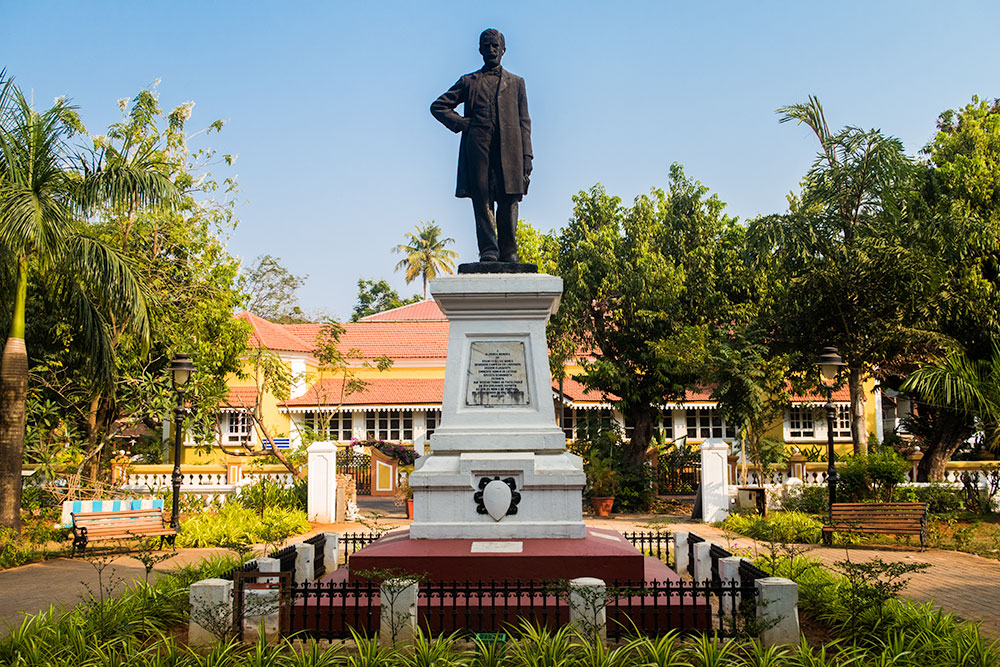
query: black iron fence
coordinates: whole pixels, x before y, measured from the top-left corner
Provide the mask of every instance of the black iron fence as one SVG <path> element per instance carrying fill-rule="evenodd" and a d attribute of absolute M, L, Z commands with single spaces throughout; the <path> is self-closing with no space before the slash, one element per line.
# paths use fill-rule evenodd
<path fill-rule="evenodd" d="M 645 555 L 655 557 L 665 563 L 669 564 L 669 545 L 673 538 L 668 531 L 637 531 L 633 532 L 625 532 L 621 535 L 632 544 L 638 550 Z"/>
<path fill-rule="evenodd" d="M 314 578 L 318 579 L 326 573 L 325 561 L 326 533 L 320 533 L 305 540 L 305 544 L 311 544 L 314 548 Z"/>
<path fill-rule="evenodd" d="M 722 581 L 720 573 L 719 562 L 722 558 L 727 558 L 732 557 L 732 554 L 728 551 L 720 546 L 713 543 L 710 546 L 709 551 L 711 566 L 711 581 L 714 583 L 721 583 Z"/>
<path fill-rule="evenodd" d="M 606 605 L 607 633 L 610 638 L 621 638 L 636 632 L 648 635 L 661 635 L 673 630 L 684 633 L 709 632 L 724 636 L 733 636 L 744 632 L 754 614 L 756 593 L 752 582 L 708 583 L 700 584 L 680 581 L 620 582 L 608 583 L 605 597 L 586 601 L 581 615 L 587 619 L 586 603 L 593 606 Z M 554 630 L 570 622 L 569 589 L 567 582 L 506 581 L 502 582 L 439 582 L 418 584 L 417 622 L 426 632 L 434 634 L 458 632 L 462 634 L 503 632 L 517 636 L 522 620 Z M 332 639 L 349 637 L 351 628 L 370 635 L 380 630 L 381 600 L 379 585 L 375 583 L 343 581 L 299 584 L 292 587 L 288 618 L 290 631 L 318 638 Z"/>
<path fill-rule="evenodd" d="M 235 568 L 224 574 L 220 575 L 220 578 L 232 581 L 236 573 L 257 572 L 259 571 L 259 567 L 255 558 Z"/>
<path fill-rule="evenodd" d="M 288 572 L 292 575 L 292 580 L 296 581 L 296 570 L 297 550 L 293 544 L 280 550 L 273 552 L 270 557 L 279 560 L 279 572 Z"/>
<path fill-rule="evenodd" d="M 357 495 L 371 495 L 371 459 L 369 455 L 356 453 L 351 446 L 337 450 L 337 473 L 352 476 L 355 482 Z"/>
<path fill-rule="evenodd" d="M 319 639 L 349 638 L 351 628 L 369 636 L 379 631 L 380 623 L 380 604 L 379 585 L 372 582 L 343 582 L 319 582 L 294 585 L 291 589 L 289 624 L 292 633 L 300 632 Z"/>
<path fill-rule="evenodd" d="M 693 577 L 694 575 L 694 564 L 695 560 L 694 547 L 695 544 L 706 541 L 704 539 L 698 536 L 693 533 L 689 533 L 687 539 L 688 560 L 687 569 L 688 574 Z"/>
<path fill-rule="evenodd" d="M 355 532 L 343 534 L 340 538 L 343 553 L 342 560 L 338 561 L 340 566 L 346 566 L 349 560 L 350 555 L 374 542 L 385 534 L 385 532 Z"/>
<path fill-rule="evenodd" d="M 637 583 L 615 581 L 608 585 L 607 608 L 607 637 L 620 639 L 638 632 L 645 635 L 658 636 L 674 630 L 682 633 L 709 632 L 725 637 L 741 635 L 750 626 L 755 614 L 756 589 L 752 586 L 746 587 L 741 582 L 695 583 L 681 581 L 657 581 Z"/>
<path fill-rule="evenodd" d="M 738 570 L 742 586 L 754 587 L 754 582 L 758 579 L 772 576 L 765 572 L 753 564 L 751 561 L 745 559 L 740 562 Z"/>

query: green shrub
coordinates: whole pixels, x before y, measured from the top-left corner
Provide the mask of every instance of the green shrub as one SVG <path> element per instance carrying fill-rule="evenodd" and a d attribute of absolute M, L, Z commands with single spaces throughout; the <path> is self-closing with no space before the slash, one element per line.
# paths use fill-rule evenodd
<path fill-rule="evenodd" d="M 907 481 L 907 473 L 912 465 L 893 450 L 886 448 L 880 448 L 867 455 L 858 455 L 847 457 L 838 469 L 837 502 L 892 502 L 896 487 Z"/>
<path fill-rule="evenodd" d="M 227 503 L 220 512 L 199 514 L 183 522 L 177 540 L 178 547 L 208 547 L 242 543 L 251 544 L 278 541 L 273 538 L 280 534 L 293 535 L 308 531 L 310 526 L 303 511 L 270 507 L 265 509 L 262 515 L 237 503 Z"/>
<path fill-rule="evenodd" d="M 797 512 L 801 512 L 809 514 L 822 514 L 826 512 L 828 508 L 828 488 L 825 486 L 803 486 L 799 496 L 789 496 L 782 503 L 782 509 L 786 511 Z"/>
<path fill-rule="evenodd" d="M 765 517 L 754 514 L 730 514 L 720 527 L 731 532 L 744 535 L 757 540 L 792 543 L 818 543 L 821 536 L 822 523 L 804 513 L 783 511 L 773 513 Z"/>
<path fill-rule="evenodd" d="M 933 483 L 925 487 L 904 487 L 897 489 L 896 498 L 898 502 L 920 502 L 927 503 L 929 514 L 945 514 L 957 512 L 963 509 L 963 499 L 961 490 L 953 488 L 937 483 Z"/>
<path fill-rule="evenodd" d="M 264 476 L 256 481 L 241 487 L 233 499 L 237 503 L 260 514 L 267 508 L 275 508 L 306 511 L 307 485 L 306 480 L 296 480 L 292 486 L 288 487 L 281 483 L 269 479 Z"/>
<path fill-rule="evenodd" d="M 838 467 L 837 498 L 838 502 L 863 502 L 869 498 L 870 494 L 865 457 L 861 456 L 849 456 L 843 459 L 843 464 Z"/>

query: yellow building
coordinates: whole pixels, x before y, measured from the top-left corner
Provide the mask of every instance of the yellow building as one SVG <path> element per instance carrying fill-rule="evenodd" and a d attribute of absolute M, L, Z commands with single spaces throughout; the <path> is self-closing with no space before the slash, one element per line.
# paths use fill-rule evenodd
<path fill-rule="evenodd" d="M 313 324 L 280 325 L 246 312 L 237 316 L 253 326 L 251 343 L 256 350 L 262 346 L 278 357 L 292 376 L 289 398 L 281 401 L 268 391 L 262 391 L 262 371 L 253 354 L 245 361 L 245 379 L 232 378 L 228 403 L 220 416 L 219 431 L 222 444 L 262 446 L 262 436 L 246 412 L 257 407 L 263 426 L 279 448 L 298 448 L 307 430 L 325 430 L 326 439 L 347 443 L 372 438 L 411 444 L 422 452 L 439 421 L 447 350 L 448 323 L 434 301 L 423 301 L 344 324 L 338 348 L 349 355 L 352 375 L 365 381 L 364 387 L 352 392 L 342 379 L 323 369 L 313 354 L 323 325 Z M 658 427 L 670 440 L 686 436 L 687 442 L 696 444 L 709 437 L 734 438 L 733 430 L 722 419 L 708 391 L 690 393 L 681 401 L 662 405 Z M 588 414 L 618 421 L 628 438 L 631 426 L 597 392 L 588 392 L 573 376 L 583 371 L 579 365 L 568 366 L 568 379 L 552 386 L 556 414 L 569 440 L 576 439 L 579 426 Z M 776 422 L 769 436 L 801 449 L 826 445 L 825 396 L 793 396 L 780 424 Z M 866 416 L 870 431 L 878 436 L 891 431 L 908 408 L 883 396 L 868 382 Z M 834 437 L 839 452 L 850 450 L 849 398 L 845 387 L 833 393 L 838 412 Z M 184 462 L 222 462 L 218 452 L 205 458 L 191 449 L 185 453 Z M 393 360 L 389 370 L 380 371 L 372 367 L 381 355 Z"/>

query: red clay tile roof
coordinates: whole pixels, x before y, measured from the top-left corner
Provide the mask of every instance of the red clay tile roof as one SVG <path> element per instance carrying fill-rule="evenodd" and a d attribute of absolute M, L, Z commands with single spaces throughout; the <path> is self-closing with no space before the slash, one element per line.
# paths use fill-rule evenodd
<path fill-rule="evenodd" d="M 250 387 L 229 387 L 229 392 L 225 404 L 231 407 L 255 407 L 258 393 L 256 387 L 248 386 Z"/>
<path fill-rule="evenodd" d="M 250 323 L 253 328 L 250 341 L 252 345 L 261 345 L 271 350 L 310 352 L 313 346 L 290 332 L 285 327 L 248 312 L 243 312 L 236 315 L 236 318 Z"/>
<path fill-rule="evenodd" d="M 367 381 L 368 385 L 362 390 L 347 395 L 343 402 L 343 406 L 378 405 L 433 405 L 442 403 L 444 378 L 427 378 L 423 379 L 403 378 L 375 378 Z M 340 399 L 343 380 L 337 379 L 327 379 L 309 388 L 304 395 L 281 403 L 286 407 L 302 407 L 320 405 L 336 406 L 341 404 Z"/>
<path fill-rule="evenodd" d="M 361 322 L 345 324 L 345 333 L 340 337 L 341 350 L 358 349 L 364 358 L 370 359 L 378 356 L 385 355 L 395 360 L 407 358 L 433 358 L 446 359 L 449 326 L 447 321 L 388 321 L 384 322 Z"/>
<path fill-rule="evenodd" d="M 408 305 L 360 318 L 359 322 L 411 321 L 445 321 L 446 318 L 434 300 L 427 300 Z"/>
<path fill-rule="evenodd" d="M 790 400 L 793 403 L 826 403 L 826 395 L 824 391 L 818 393 L 802 394 L 791 393 Z M 835 390 L 832 395 L 833 401 L 840 403 L 850 401 L 850 396 L 849 389 L 846 385 Z"/>
<path fill-rule="evenodd" d="M 618 399 L 613 395 L 606 401 L 600 391 L 588 389 L 583 383 L 573 377 L 566 377 L 562 384 L 562 393 L 564 398 L 574 403 L 603 403 Z M 554 380 L 552 386 L 554 391 L 558 393 L 559 389 L 559 382 Z"/>

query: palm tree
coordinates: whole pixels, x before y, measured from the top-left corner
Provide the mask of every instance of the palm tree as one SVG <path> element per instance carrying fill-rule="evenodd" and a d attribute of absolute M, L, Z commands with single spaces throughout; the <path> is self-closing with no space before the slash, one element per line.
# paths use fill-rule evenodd
<path fill-rule="evenodd" d="M 9 331 L 0 361 L 0 526 L 19 529 L 21 476 L 24 446 L 28 376 L 28 358 L 24 339 L 29 270 L 40 272 L 57 287 L 87 348 L 95 377 L 110 379 L 114 371 L 114 357 L 109 332 L 111 320 L 136 332 L 144 342 L 149 340 L 149 306 L 144 288 L 124 255 L 87 234 L 87 218 L 102 206 L 133 206 L 137 208 L 168 202 L 176 198 L 176 187 L 159 170 L 154 151 L 149 147 L 117 150 L 104 145 L 87 152 L 72 148 L 67 141 L 83 129 L 74 108 L 61 99 L 45 112 L 36 112 L 10 79 L 0 82 L 0 247 L 1 267 L 12 269 L 14 289 Z"/>
<path fill-rule="evenodd" d="M 417 235 L 411 232 L 405 233 L 409 243 L 398 245 L 392 250 L 397 253 L 403 253 L 407 256 L 397 263 L 395 270 L 405 269 L 405 277 L 407 285 L 421 275 L 423 281 L 423 298 L 427 299 L 427 282 L 436 277 L 438 273 L 449 274 L 454 272 L 454 260 L 458 258 L 458 253 L 445 247 L 450 243 L 455 243 L 453 238 L 440 238 L 442 230 L 433 220 L 427 223 L 421 222 L 417 227 Z"/>
<path fill-rule="evenodd" d="M 901 389 L 914 395 L 937 413 L 937 420 L 949 419 L 949 425 L 954 424 L 952 431 L 961 435 L 942 439 L 934 446 L 928 447 L 920 464 L 919 477 L 934 480 L 942 479 L 947 463 L 972 432 L 976 422 L 988 439 L 986 444 L 994 449 L 1000 441 L 1000 348 L 995 348 L 989 360 L 972 359 L 962 349 L 952 348 L 947 351 L 944 356 L 923 364 L 910 374 L 902 384 Z"/>

